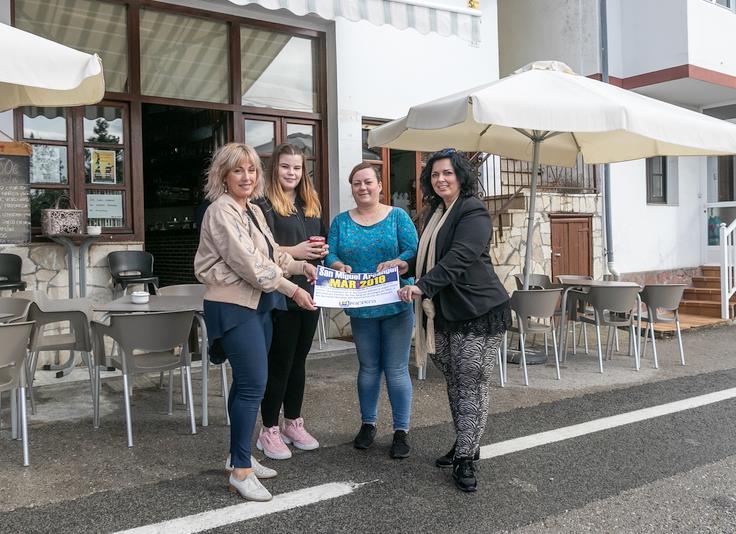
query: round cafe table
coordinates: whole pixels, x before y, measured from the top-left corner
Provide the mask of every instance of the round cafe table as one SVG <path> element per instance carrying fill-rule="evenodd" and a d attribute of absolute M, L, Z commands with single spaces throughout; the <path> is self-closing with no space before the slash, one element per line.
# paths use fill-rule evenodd
<path fill-rule="evenodd" d="M 92 243 L 101 237 L 101 235 L 77 234 L 68 234 L 64 235 L 49 235 L 45 236 L 64 247 L 66 251 L 67 261 L 69 293 L 69 298 L 76 298 L 76 285 L 74 263 L 77 258 L 79 278 L 79 297 L 86 297 L 86 260 L 87 252 Z"/>

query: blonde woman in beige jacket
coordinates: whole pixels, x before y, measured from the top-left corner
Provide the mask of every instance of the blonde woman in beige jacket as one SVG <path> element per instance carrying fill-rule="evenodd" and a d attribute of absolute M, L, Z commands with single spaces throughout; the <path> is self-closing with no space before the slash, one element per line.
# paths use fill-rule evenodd
<path fill-rule="evenodd" d="M 230 455 L 226 463 L 230 489 L 248 500 L 267 501 L 273 497 L 258 479 L 274 477 L 276 472 L 257 463 L 251 455 L 251 438 L 267 380 L 267 357 L 272 335 L 271 310 L 286 309 L 284 295 L 290 297 L 303 309 L 312 310 L 316 309 L 309 293 L 287 279 L 290 275 L 303 274 L 312 281 L 316 275 L 316 268 L 307 262 L 295 260 L 276 243 L 259 208 L 250 202 L 263 189 L 263 175 L 260 159 L 252 147 L 237 142 L 220 147 L 213 157 L 205 187 L 206 197 L 211 203 L 203 218 L 199 245 L 194 264 L 195 273 L 199 281 L 207 286 L 203 304 L 212 361 L 229 361 L 232 368 L 233 381 L 228 398 L 228 409 L 231 422 Z"/>

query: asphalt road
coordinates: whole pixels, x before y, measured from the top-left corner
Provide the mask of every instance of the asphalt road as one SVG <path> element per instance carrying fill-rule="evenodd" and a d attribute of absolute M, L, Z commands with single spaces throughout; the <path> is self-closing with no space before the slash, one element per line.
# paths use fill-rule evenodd
<path fill-rule="evenodd" d="M 460 532 L 736 532 L 736 398 L 479 461 L 479 492 L 465 495 L 453 487 L 449 471 L 435 468 L 432 461 L 453 443 L 450 424 L 429 425 L 411 431 L 412 456 L 399 462 L 388 457 L 389 437 L 385 435 L 368 451 L 355 451 L 349 443 L 329 445 L 311 453 L 298 453 L 288 462 L 268 462 L 282 472 L 266 486 L 276 495 L 336 482 L 358 484 L 349 494 L 215 528 L 212 532 Z M 145 484 L 124 486 L 73 498 L 0 513 L 0 532 L 116 532 L 243 503 L 226 491 L 226 481 L 218 461 L 206 469 Z M 482 444 L 490 444 L 736 387 L 736 370 L 730 369 L 585 395 L 492 415 Z M 171 464 L 189 462 L 187 453 L 178 448 Z M 121 448 L 110 449 L 109 460 L 112 467 Z M 192 451 L 191 462 L 202 462 L 196 451 Z"/>

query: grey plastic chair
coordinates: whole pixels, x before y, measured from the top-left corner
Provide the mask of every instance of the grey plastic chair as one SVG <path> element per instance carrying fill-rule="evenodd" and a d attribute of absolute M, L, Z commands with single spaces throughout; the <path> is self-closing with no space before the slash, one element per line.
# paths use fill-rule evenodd
<path fill-rule="evenodd" d="M 646 305 L 647 311 L 646 315 L 642 315 L 642 321 L 647 323 L 647 328 L 644 338 L 644 346 L 641 352 L 642 359 L 646 352 L 648 337 L 651 330 L 653 361 L 654 368 L 658 368 L 658 359 L 653 326 L 657 323 L 664 323 L 675 324 L 680 354 L 681 365 L 685 366 L 685 361 L 681 333 L 678 309 L 686 286 L 682 284 L 655 284 L 645 286 L 641 293 L 641 301 Z"/>
<path fill-rule="evenodd" d="M 9 324 L 0 324 L 0 345 L 2 349 L 0 353 L 0 393 L 10 390 L 13 400 L 11 407 L 11 412 L 14 423 L 14 438 L 16 433 L 15 428 L 18 415 L 20 420 L 20 431 L 22 442 L 23 466 L 29 466 L 28 438 L 27 419 L 25 394 L 26 384 L 26 367 L 25 362 L 27 354 L 27 348 L 33 324 L 29 322 L 20 322 Z"/>
<path fill-rule="evenodd" d="M 594 324 L 596 328 L 597 346 L 600 372 L 603 373 L 603 358 L 601 344 L 600 326 L 609 326 L 609 333 L 606 353 L 609 360 L 612 356 L 614 338 L 613 331 L 619 327 L 628 327 L 631 340 L 636 340 L 634 323 L 640 309 L 639 286 L 595 286 L 590 288 L 585 297 L 588 303 L 595 310 L 592 318 L 586 315 L 578 317 L 580 321 Z M 639 370 L 640 366 L 638 343 L 630 342 L 630 349 L 633 348 L 636 370 Z M 580 292 L 573 290 L 569 294 Z"/>
<path fill-rule="evenodd" d="M 28 319 L 34 322 L 29 349 L 30 355 L 28 362 L 28 385 L 30 396 L 32 413 L 35 413 L 35 401 L 33 393 L 33 384 L 40 352 L 57 351 L 69 351 L 70 355 L 66 362 L 59 364 L 45 364 L 42 369 L 56 371 L 56 377 L 60 378 L 73 370 L 76 362 L 76 353 L 80 352 L 88 370 L 90 380 L 91 392 L 94 392 L 94 381 L 92 347 L 92 341 L 90 333 L 90 320 L 92 316 L 92 301 L 83 298 L 54 300 L 47 297 L 45 293 L 38 291 L 16 292 L 13 298 L 31 300 Z M 61 304 L 64 310 L 59 310 L 55 304 Z"/>
<path fill-rule="evenodd" d="M 126 294 L 128 286 L 141 284 L 155 295 L 158 289 L 159 281 L 158 277 L 153 274 L 154 258 L 151 253 L 143 251 L 131 250 L 129 251 L 118 251 L 110 252 L 107 257 L 108 261 L 108 265 L 113 282 L 113 289 L 116 295 L 119 293 Z"/>
<path fill-rule="evenodd" d="M 159 294 L 163 296 L 191 296 L 203 298 L 206 292 L 206 286 L 202 284 L 180 284 L 159 288 Z M 206 327 L 203 318 L 200 314 L 195 314 L 195 325 L 198 325 L 200 330 L 199 334 L 194 326 L 190 338 L 190 347 L 197 346 L 206 338 Z M 220 367 L 222 390 L 222 396 L 224 400 L 224 409 L 226 420 L 228 425 L 230 424 L 229 415 L 227 407 L 228 403 L 228 383 L 226 365 L 226 361 L 218 367 Z M 206 413 L 208 409 L 207 396 L 207 386 L 203 379 L 202 386 L 202 396 L 203 426 L 206 426 L 205 422 L 207 419 Z M 203 358 L 202 365 L 202 369 L 203 377 L 208 376 L 209 354 L 207 354 L 206 362 Z M 204 347 L 200 347 L 200 357 Z M 194 355 L 194 350 L 190 352 Z M 162 380 L 162 374 L 160 380 Z"/>
<path fill-rule="evenodd" d="M 7 290 L 13 292 L 26 289 L 26 282 L 22 281 L 22 258 L 16 254 L 8 253 L 0 253 L 0 291 Z"/>
<path fill-rule="evenodd" d="M 529 274 L 529 289 L 552 289 L 553 287 L 550 277 L 545 274 L 540 274 Z M 516 289 L 523 289 L 523 285 L 524 279 L 523 274 L 515 274 L 514 276 L 516 284 Z"/>
<path fill-rule="evenodd" d="M 573 344 L 572 343 L 573 354 L 577 354 L 577 348 L 582 336 L 584 345 L 584 351 L 586 355 L 589 354 L 589 349 L 586 325 L 586 322 L 578 320 L 578 317 L 585 315 L 592 311 L 588 306 L 584 298 L 585 292 L 569 292 L 567 300 L 567 324 L 571 325 L 572 330 Z M 594 277 L 587 275 L 557 275 L 558 283 L 568 286 L 574 285 L 577 280 L 591 281 Z M 578 321 L 583 325 L 579 336 L 576 332 L 576 324 Z M 566 354 L 562 354 L 563 362 L 566 358 Z M 567 346 L 566 340 L 565 338 L 565 346 Z M 567 337 L 568 332 L 564 333 Z M 618 350 L 618 341 L 616 346 Z"/>
<path fill-rule="evenodd" d="M 196 435 L 191 376 L 191 362 L 188 346 L 188 339 L 194 316 L 194 311 L 179 311 L 181 312 L 143 313 L 111 315 L 109 325 L 96 321 L 92 321 L 95 361 L 94 427 L 99 427 L 100 414 L 99 405 L 100 385 L 99 370 L 105 359 L 104 338 L 109 337 L 116 342 L 120 353 L 108 355 L 108 361 L 123 373 L 123 385 L 128 448 L 133 446 L 129 375 L 173 370 L 180 367 L 186 378 L 187 405 L 190 419 L 191 433 Z M 168 413 L 173 414 L 173 377 L 169 372 Z"/>
<path fill-rule="evenodd" d="M 32 301 L 26 298 L 21 298 L 22 293 L 14 293 L 12 297 L 0 297 L 0 314 L 9 316 L 0 319 L 0 323 L 9 323 L 21 321 L 26 321 Z"/>
<path fill-rule="evenodd" d="M 511 296 L 511 308 L 515 313 L 518 324 L 510 329 L 519 333 L 520 340 L 521 360 L 524 378 L 524 385 L 529 385 L 526 358 L 525 342 L 527 334 L 546 333 L 551 331 L 553 338 L 554 351 L 556 370 L 556 379 L 561 379 L 555 329 L 552 323 L 548 324 L 541 320 L 551 320 L 559 304 L 562 288 L 557 289 L 537 290 L 516 290 Z M 503 354 L 501 359 L 506 360 L 507 348 L 507 336 L 504 336 Z M 503 379 L 507 381 L 507 375 Z"/>

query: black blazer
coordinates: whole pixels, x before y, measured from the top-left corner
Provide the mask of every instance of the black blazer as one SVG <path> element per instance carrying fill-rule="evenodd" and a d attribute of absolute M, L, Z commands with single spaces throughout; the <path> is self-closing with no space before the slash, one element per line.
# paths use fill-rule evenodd
<path fill-rule="evenodd" d="M 492 235 L 492 224 L 490 215 L 482 201 L 475 197 L 458 198 L 456 205 L 440 230 L 436 242 L 435 266 L 425 274 L 417 273 L 420 277 L 416 285 L 437 304 L 443 318 L 448 321 L 467 321 L 481 316 L 509 300 L 508 294 L 495 272 L 491 263 L 489 252 Z"/>

